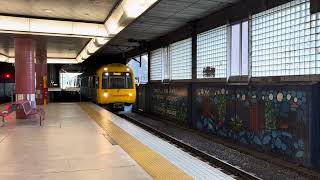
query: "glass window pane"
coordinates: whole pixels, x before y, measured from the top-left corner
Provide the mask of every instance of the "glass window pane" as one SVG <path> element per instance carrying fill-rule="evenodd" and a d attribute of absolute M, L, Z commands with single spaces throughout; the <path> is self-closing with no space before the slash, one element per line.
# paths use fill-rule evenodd
<path fill-rule="evenodd" d="M 248 54 L 249 50 L 248 49 L 248 40 L 249 42 L 248 35 L 248 21 L 246 21 L 242 23 L 242 37 L 241 42 L 242 40 L 241 51 L 241 59 L 242 63 L 241 70 L 241 75 L 248 75 L 248 65 L 249 67 Z"/>
<path fill-rule="evenodd" d="M 161 48 L 150 52 L 150 75 L 151 80 L 161 80 L 162 78 L 162 50 Z"/>
<path fill-rule="evenodd" d="M 231 76 L 241 75 L 240 74 L 240 27 L 241 29 L 240 24 L 236 24 L 231 27 L 231 47 Z"/>
<path fill-rule="evenodd" d="M 227 26 L 222 26 L 202 33 L 197 35 L 197 78 L 226 78 L 227 62 Z"/>
<path fill-rule="evenodd" d="M 192 77 L 192 42 L 191 38 L 190 38 L 174 43 L 169 46 L 169 51 L 170 71 L 171 79 L 173 80 L 186 79 L 191 79 Z"/>
<path fill-rule="evenodd" d="M 252 76 L 270 76 L 293 75 L 301 75 L 318 73 L 316 70 L 316 62 L 318 58 L 316 57 L 317 52 L 312 49 L 314 48 L 318 42 L 316 35 L 316 28 L 320 27 L 320 23 L 316 23 L 318 17 L 311 16 L 309 10 L 305 8 L 311 2 L 308 0 L 295 0 L 294 3 L 288 3 L 268 10 L 269 14 L 264 14 L 264 12 L 256 14 L 252 16 L 252 72 Z M 268 29 L 268 33 L 258 30 L 266 24 L 268 25 L 264 29 Z M 269 19 L 269 23 L 266 23 L 265 18 Z"/>

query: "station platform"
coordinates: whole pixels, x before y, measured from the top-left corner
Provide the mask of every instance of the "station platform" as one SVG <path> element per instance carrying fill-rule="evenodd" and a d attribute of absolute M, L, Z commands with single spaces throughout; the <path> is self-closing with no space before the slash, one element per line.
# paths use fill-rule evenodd
<path fill-rule="evenodd" d="M 75 179 L 79 180 L 122 179 L 152 179 L 121 147 L 112 145 L 105 137 L 105 133 L 81 108 L 78 104 L 62 103 L 52 103 L 45 107 L 46 119 L 40 128 L 38 120 L 23 120 L 15 121 L 14 113 L 7 117 L 5 126 L 0 127 L 0 180 L 66 180 Z"/>
<path fill-rule="evenodd" d="M 14 113 L 8 117 L 5 126 L 0 128 L 0 179 L 12 180 L 19 179 L 30 179 L 34 180 L 41 179 L 49 180 L 54 179 L 88 179 L 92 180 L 99 179 L 233 179 L 233 176 L 227 175 L 219 169 L 215 168 L 178 148 L 118 116 L 92 103 L 52 103 L 44 107 L 46 114 L 46 119 L 40 128 L 37 121 L 29 120 L 21 120 L 15 121 Z"/>

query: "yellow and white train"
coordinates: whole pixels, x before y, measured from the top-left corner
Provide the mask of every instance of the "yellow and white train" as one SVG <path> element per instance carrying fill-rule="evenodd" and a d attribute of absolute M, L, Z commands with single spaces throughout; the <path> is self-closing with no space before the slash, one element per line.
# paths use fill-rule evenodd
<path fill-rule="evenodd" d="M 136 97 L 136 93 L 135 80 L 133 72 L 131 68 L 125 65 L 116 63 L 115 64 L 111 64 L 103 66 L 97 70 L 95 75 L 81 77 L 81 95 L 84 97 L 94 101 L 99 104 L 104 105 L 108 105 L 114 108 L 123 108 L 125 105 L 129 105 L 135 103 Z"/>

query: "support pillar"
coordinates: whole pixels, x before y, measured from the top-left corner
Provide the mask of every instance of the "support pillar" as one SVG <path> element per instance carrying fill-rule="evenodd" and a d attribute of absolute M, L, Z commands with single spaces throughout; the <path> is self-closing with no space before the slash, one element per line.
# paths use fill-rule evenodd
<path fill-rule="evenodd" d="M 31 106 L 34 107 L 36 106 L 35 99 L 35 66 L 34 62 L 35 58 L 35 43 L 34 39 L 26 37 L 20 37 L 14 39 L 15 53 L 15 71 L 16 93 L 16 100 L 27 100 L 31 101 Z M 17 111 L 17 118 L 25 118 L 21 112 Z"/>
<path fill-rule="evenodd" d="M 36 52 L 36 101 L 38 105 L 40 105 L 47 104 L 48 100 L 47 101 L 48 98 L 47 93 L 48 95 L 47 76 L 47 49 L 45 40 L 40 39 L 40 40 L 37 41 Z"/>

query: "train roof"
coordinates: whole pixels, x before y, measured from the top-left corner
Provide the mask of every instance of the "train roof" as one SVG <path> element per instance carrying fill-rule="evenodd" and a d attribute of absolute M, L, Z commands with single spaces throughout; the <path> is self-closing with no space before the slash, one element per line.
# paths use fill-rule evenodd
<path fill-rule="evenodd" d="M 105 71 L 104 68 L 108 68 L 109 70 L 112 69 L 116 69 L 122 71 L 127 71 L 128 67 L 129 68 L 129 72 L 132 72 L 132 69 L 128 66 L 124 64 L 116 63 L 111 64 L 105 65 L 99 68 L 97 72 L 104 71 Z"/>

